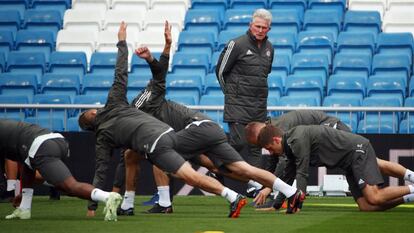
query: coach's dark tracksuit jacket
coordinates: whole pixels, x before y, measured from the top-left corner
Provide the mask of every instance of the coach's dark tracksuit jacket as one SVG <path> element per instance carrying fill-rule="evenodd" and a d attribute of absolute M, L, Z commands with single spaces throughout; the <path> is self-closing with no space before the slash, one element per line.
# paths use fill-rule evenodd
<path fill-rule="evenodd" d="M 271 66 L 273 59 L 274 50 L 270 42 L 266 38 L 263 42 L 261 48 L 258 48 L 256 40 L 249 30 L 246 34 L 230 41 L 223 50 L 219 58 L 216 69 L 216 74 L 221 87 L 225 96 L 224 117 L 224 121 L 229 122 L 235 122 L 245 124 L 254 121 L 264 122 L 267 115 L 267 106 L 268 88 L 267 77 L 271 70 Z"/>
<path fill-rule="evenodd" d="M 24 164 L 24 163 L 28 156 L 30 148 L 33 142 L 38 136 L 48 134 L 52 132 L 48 129 L 46 129 L 34 124 L 31 124 L 23 122 L 13 121 L 15 120 L 0 119 L 0 157 L 3 158 L 3 157 L 14 161 L 17 161 Z"/>
<path fill-rule="evenodd" d="M 166 75 L 168 70 L 169 56 L 168 54 L 162 54 L 159 61 L 155 59 L 149 64 L 153 76 L 145 90 L 142 91 L 131 103 L 134 107 L 152 115 L 156 118 L 164 122 L 170 126 L 176 131 L 179 131 L 183 129 L 189 124 L 194 121 L 209 119 L 207 116 L 199 112 L 186 107 L 173 101 L 167 100 L 165 99 L 166 89 Z"/>
<path fill-rule="evenodd" d="M 96 146 L 96 159 L 95 176 L 93 181 L 93 185 L 98 188 L 103 188 L 109 167 L 110 160 L 113 148 L 129 148 L 134 150 L 143 154 L 152 153 L 151 148 L 155 140 L 164 133 L 172 128 L 144 112 L 131 107 L 128 102 L 127 97 L 128 65 L 128 49 L 125 41 L 121 41 L 117 43 L 118 50 L 117 61 L 115 71 L 115 79 L 109 92 L 107 101 L 104 107 L 98 110 L 95 122 Z"/>
<path fill-rule="evenodd" d="M 347 172 L 351 166 L 354 152 L 359 149 L 357 145 L 369 145 L 369 140 L 359 135 L 354 134 L 341 130 L 334 129 L 330 127 L 317 125 L 312 125 L 306 126 L 302 125 L 293 128 L 285 133 L 282 139 L 283 150 L 286 156 L 288 161 L 286 169 L 286 173 L 294 173 L 285 175 L 290 176 L 295 176 L 297 183 L 297 188 L 306 191 L 307 181 L 309 173 L 309 166 L 319 167 L 320 166 L 325 166 L 328 168 L 340 168 Z"/>

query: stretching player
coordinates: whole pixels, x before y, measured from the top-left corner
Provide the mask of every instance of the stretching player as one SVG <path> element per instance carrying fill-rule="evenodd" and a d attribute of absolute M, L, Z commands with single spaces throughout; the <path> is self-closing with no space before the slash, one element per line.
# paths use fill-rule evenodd
<path fill-rule="evenodd" d="M 61 160 L 69 156 L 69 148 L 67 143 L 61 134 L 56 133 L 52 133 L 47 129 L 42 128 L 37 125 L 9 120 L 0 119 L 0 151 L 3 152 L 1 156 L 24 164 L 22 174 L 22 199 L 19 207 L 14 210 L 12 214 L 6 216 L 6 219 L 31 219 L 31 208 L 33 193 L 33 184 L 35 177 L 36 169 L 47 182 L 68 193 L 68 195 L 91 200 L 105 202 L 106 206 L 104 210 L 106 221 L 117 221 L 116 209 L 121 202 L 122 197 L 117 193 L 111 193 L 103 191 L 89 184 L 76 181 L 67 167 Z"/>

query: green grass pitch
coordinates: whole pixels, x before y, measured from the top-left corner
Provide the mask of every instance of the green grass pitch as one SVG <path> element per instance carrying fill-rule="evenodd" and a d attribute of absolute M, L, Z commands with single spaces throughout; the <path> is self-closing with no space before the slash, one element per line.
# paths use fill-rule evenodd
<path fill-rule="evenodd" d="M 154 232 L 165 233 L 190 233 L 210 231 L 221 231 L 226 233 L 241 232 L 257 232 L 266 233 L 275 232 L 279 233 L 288 232 L 314 233 L 327 232 L 338 233 L 342 232 L 351 233 L 357 232 L 365 233 L 369 232 L 378 233 L 412 232 L 414 228 L 414 204 L 407 204 L 385 212 L 375 212 L 369 213 L 359 212 L 356 206 L 351 198 L 308 197 L 301 212 L 294 215 L 286 215 L 281 212 L 257 212 L 249 205 L 244 208 L 238 219 L 227 219 L 228 209 L 228 203 L 220 197 L 194 196 L 174 197 L 174 213 L 169 215 L 152 215 L 141 213 L 149 207 L 140 206 L 141 202 L 150 198 L 146 196 L 138 196 L 135 201 L 135 216 L 119 217 L 117 222 L 104 222 L 102 213 L 103 205 L 100 203 L 96 218 L 86 218 L 86 201 L 75 198 L 64 197 L 59 201 L 49 201 L 47 197 L 41 197 L 35 196 L 33 203 L 31 220 L 5 220 L 4 216 L 12 212 L 13 208 L 10 204 L 0 204 L 0 232 L 11 233 L 51 232 L 56 233 L 96 233 L 100 232 L 111 233 Z"/>

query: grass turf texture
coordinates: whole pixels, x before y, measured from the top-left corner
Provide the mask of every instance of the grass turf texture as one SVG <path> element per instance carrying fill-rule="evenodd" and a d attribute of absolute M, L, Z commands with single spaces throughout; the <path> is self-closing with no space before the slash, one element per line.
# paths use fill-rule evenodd
<path fill-rule="evenodd" d="M 226 233 L 237 232 L 276 232 L 280 233 L 287 232 L 333 232 L 337 233 L 344 232 L 373 232 L 377 233 L 406 232 L 414 228 L 414 204 L 407 204 L 385 212 L 359 212 L 352 198 L 326 198 L 307 197 L 302 213 L 292 215 L 286 215 L 281 212 L 256 212 L 253 207 L 248 205 L 244 208 L 238 219 L 227 219 L 228 209 L 228 203 L 220 197 L 195 196 L 181 197 L 174 197 L 174 213 L 169 215 L 157 214 L 147 214 L 141 213 L 150 207 L 139 206 L 141 202 L 148 199 L 148 197 L 140 196 L 136 198 L 135 216 L 122 216 L 118 218 L 118 222 L 104 222 L 102 213 L 103 205 L 100 204 L 96 217 L 90 219 L 85 217 L 86 211 L 86 201 L 75 198 L 64 197 L 59 201 L 49 201 L 47 197 L 34 197 L 31 220 L 5 220 L 4 216 L 11 213 L 13 209 L 10 204 L 0 204 L 0 232 L 26 233 L 35 232 L 56 232 L 61 233 L 72 232 L 81 233 L 85 232 L 94 233 L 103 232 L 110 233 L 147 232 L 189 233 L 209 231 L 222 231 Z"/>

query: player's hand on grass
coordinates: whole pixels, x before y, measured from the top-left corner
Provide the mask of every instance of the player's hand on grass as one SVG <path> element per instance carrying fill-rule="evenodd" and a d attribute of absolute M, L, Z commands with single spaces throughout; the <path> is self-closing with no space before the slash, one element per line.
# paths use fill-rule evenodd
<path fill-rule="evenodd" d="M 254 201 L 256 205 L 261 205 L 265 203 L 267 196 L 271 193 L 271 189 L 269 188 L 265 188 L 261 190 L 256 196 L 253 201 Z"/>

